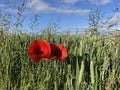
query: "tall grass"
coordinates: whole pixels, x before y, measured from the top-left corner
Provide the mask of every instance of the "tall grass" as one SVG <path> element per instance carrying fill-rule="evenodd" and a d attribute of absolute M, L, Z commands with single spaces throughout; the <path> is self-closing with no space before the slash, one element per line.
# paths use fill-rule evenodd
<path fill-rule="evenodd" d="M 119 35 L 115 36 L 102 36 L 92 35 L 94 36 L 86 35 L 78 35 L 80 36 L 74 35 L 70 35 L 60 34 L 62 35 L 46 33 L 39 35 L 32 35 L 23 33 L 19 34 L 10 34 L 2 33 L 4 34 L 0 34 L 0 90 L 119 90 L 120 88 L 120 37 Z M 49 41 L 51 43 L 56 43 L 56 44 L 60 43 L 64 44 L 68 51 L 69 56 L 61 62 L 53 59 L 51 59 L 47 61 L 41 60 L 38 64 L 34 64 L 28 56 L 27 51 L 27 49 L 30 43 L 31 42 L 36 39 L 45 39 Z"/>

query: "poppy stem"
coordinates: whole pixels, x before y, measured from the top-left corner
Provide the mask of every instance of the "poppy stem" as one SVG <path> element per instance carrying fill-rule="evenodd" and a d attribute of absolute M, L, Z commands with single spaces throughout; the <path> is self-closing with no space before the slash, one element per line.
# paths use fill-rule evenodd
<path fill-rule="evenodd" d="M 56 60 L 54 60 L 54 69 L 56 69 Z"/>
<path fill-rule="evenodd" d="M 58 90 L 58 85 L 57 82 L 58 84 L 57 75 L 58 72 L 57 71 L 58 69 L 57 62 L 54 58 L 54 76 L 55 74 L 54 79 L 55 77 L 54 82 L 54 90 Z"/>

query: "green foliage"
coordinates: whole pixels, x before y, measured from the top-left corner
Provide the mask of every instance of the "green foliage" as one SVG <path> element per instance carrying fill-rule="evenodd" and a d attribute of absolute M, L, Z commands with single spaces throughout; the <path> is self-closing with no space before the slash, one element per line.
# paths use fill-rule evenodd
<path fill-rule="evenodd" d="M 99 22 L 100 24 L 104 14 L 102 12 L 99 8 L 95 8 L 95 10 L 91 10 L 91 11 L 88 16 L 89 26 L 91 28 L 88 29 L 88 33 L 91 32 L 89 33 L 95 34 L 99 34 L 98 31 L 98 27 L 100 27 L 99 24 Z"/>
<path fill-rule="evenodd" d="M 46 33 L 39 35 L 32 35 L 23 33 L 19 34 L 9 34 L 3 33 L 5 34 L 0 34 L 0 86 L 0 90 L 53 90 L 112 90 L 116 90 L 120 89 L 120 37 L 119 35 L 115 36 L 100 36 L 94 35 L 90 36 L 88 35 L 84 36 L 70 35 L 60 34 L 62 35 Z M 51 59 L 47 61 L 41 60 L 38 64 L 34 64 L 29 57 L 27 53 L 27 49 L 31 41 L 36 39 L 45 39 L 49 41 L 51 43 L 63 43 L 66 47 L 68 51 L 69 55 L 68 58 L 67 58 L 60 62 L 53 59 Z"/>

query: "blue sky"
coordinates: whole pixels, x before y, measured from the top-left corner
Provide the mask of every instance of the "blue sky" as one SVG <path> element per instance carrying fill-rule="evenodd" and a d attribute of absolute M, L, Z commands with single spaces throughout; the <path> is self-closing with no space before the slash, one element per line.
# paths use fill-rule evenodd
<path fill-rule="evenodd" d="M 70 28 L 85 28 L 89 26 L 88 23 L 88 14 L 89 14 L 91 10 L 93 10 L 97 7 L 104 13 L 105 13 L 103 18 L 103 22 L 107 21 L 106 25 L 109 25 L 114 23 L 118 23 L 120 20 L 120 13 L 114 13 L 113 10 L 117 7 L 116 5 L 118 4 L 118 0 L 27 0 L 27 3 L 25 4 L 26 8 L 23 15 L 25 16 L 25 21 L 24 19 L 23 25 L 25 29 L 30 31 L 30 26 L 29 28 L 30 22 L 30 18 L 37 14 L 39 17 L 39 18 L 38 22 L 40 23 L 40 27 L 38 28 L 43 28 L 47 26 L 50 21 L 53 22 L 55 22 L 59 24 L 60 30 L 66 30 Z M 11 4 L 6 4 L 6 2 L 7 0 L 0 0 L 0 11 L 4 13 L 7 12 L 12 13 L 10 14 L 16 16 L 18 11 L 17 8 L 17 6 L 21 5 L 21 2 L 24 0 L 17 0 L 17 1 L 13 3 L 14 5 L 15 3 L 16 7 L 13 6 L 9 8 L 7 7 Z M 8 0 L 10 1 L 16 1 L 14 0 Z M 109 20 L 107 19 L 110 18 Z M 14 18 L 13 20 L 15 20 Z"/>

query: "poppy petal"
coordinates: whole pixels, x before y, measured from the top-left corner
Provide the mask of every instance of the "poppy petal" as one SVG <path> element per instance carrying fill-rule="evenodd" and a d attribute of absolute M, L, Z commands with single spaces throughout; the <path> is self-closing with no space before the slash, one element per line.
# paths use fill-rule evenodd
<path fill-rule="evenodd" d="M 51 50 L 51 56 L 52 58 L 56 58 L 56 59 L 60 60 L 67 57 L 68 56 L 66 48 L 62 45 L 64 44 L 54 45 L 56 44 L 50 44 Z"/>
<path fill-rule="evenodd" d="M 39 42 L 39 44 L 38 44 L 40 48 L 43 52 L 43 54 L 40 54 L 40 57 L 45 58 L 49 58 L 51 53 L 51 49 L 49 43 L 45 40 L 41 40 L 43 41 Z"/>
<path fill-rule="evenodd" d="M 60 60 L 67 57 L 68 55 L 67 50 L 64 46 L 63 44 L 58 44 L 58 48 L 60 49 L 62 54 L 61 55 L 59 58 L 59 60 Z"/>
<path fill-rule="evenodd" d="M 51 51 L 51 49 L 49 43 L 45 40 L 34 40 L 30 45 L 28 49 L 28 53 L 33 62 L 38 63 L 39 62 L 41 58 L 45 58 L 49 59 Z"/>

